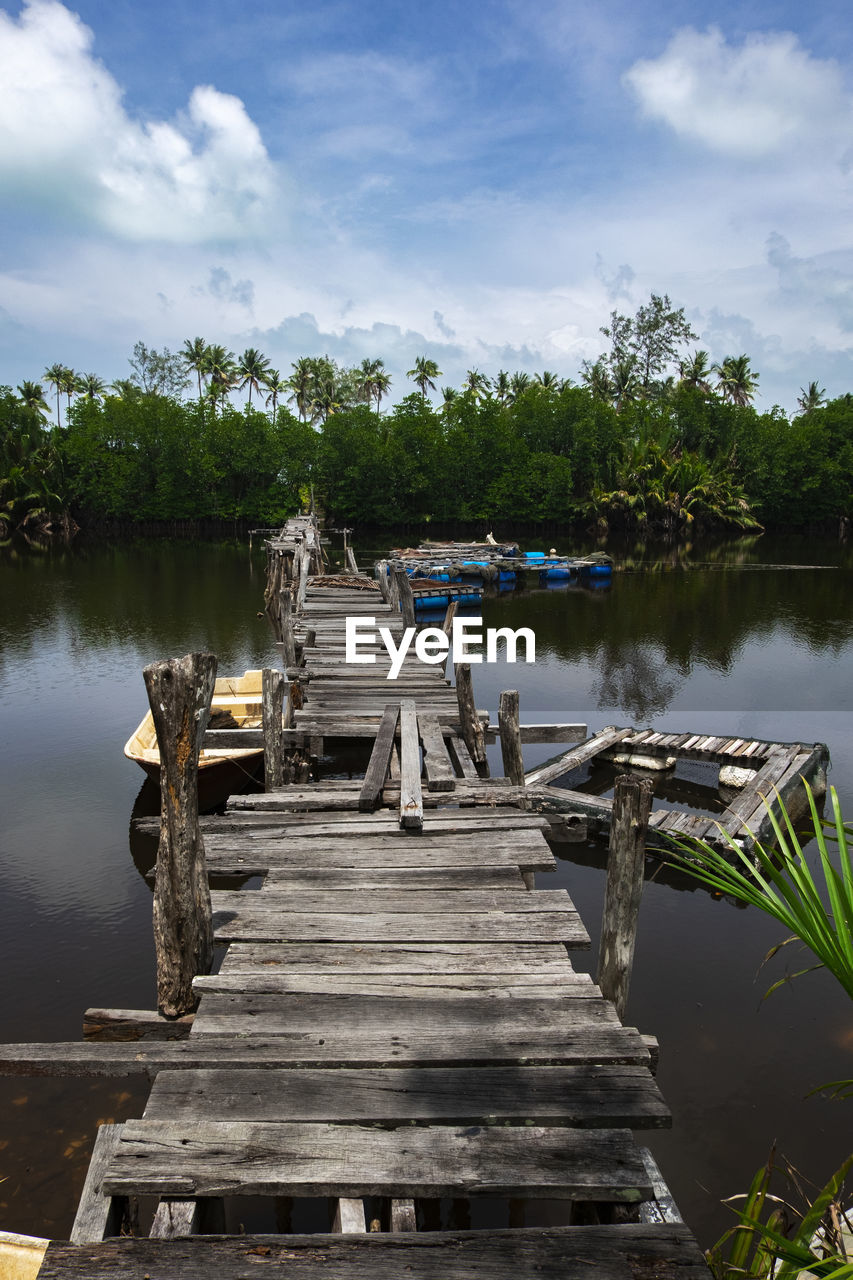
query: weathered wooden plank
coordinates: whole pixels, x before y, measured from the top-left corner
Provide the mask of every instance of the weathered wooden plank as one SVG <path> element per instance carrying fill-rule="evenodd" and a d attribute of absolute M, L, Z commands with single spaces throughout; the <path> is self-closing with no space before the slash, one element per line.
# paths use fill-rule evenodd
<path fill-rule="evenodd" d="M 430 791 L 454 791 L 456 784 L 455 772 L 445 745 L 443 732 L 437 717 L 430 712 L 419 710 L 417 716 L 418 731 L 423 745 L 424 769 Z"/>
<path fill-rule="evenodd" d="M 357 916 L 370 916 L 374 914 L 481 914 L 485 912 L 542 913 L 562 912 L 577 914 L 566 890 L 473 890 L 455 889 L 445 892 L 387 888 L 347 898 L 334 890 L 297 890 L 284 886 L 280 880 L 274 885 L 269 882 L 259 891 L 223 890 L 213 891 L 211 898 L 215 914 L 239 911 L 263 913 L 287 911 L 291 913 Z"/>
<path fill-rule="evenodd" d="M 640 1221 L 649 1224 L 682 1224 L 683 1220 L 675 1202 L 659 1168 L 648 1148 L 639 1148 L 654 1191 L 654 1198 L 640 1206 Z"/>
<path fill-rule="evenodd" d="M 608 727 L 588 740 L 575 750 L 530 771 L 525 775 L 527 786 L 542 785 L 567 774 L 580 767 L 600 753 L 610 748 L 630 735 L 634 730 Z"/>
<path fill-rule="evenodd" d="M 235 943 L 227 950 L 221 972 L 264 969 L 268 971 L 284 967 L 289 971 L 325 972 L 364 974 L 386 971 L 396 974 L 418 974 L 430 977 L 443 974 L 467 973 L 549 975 L 562 973 L 571 967 L 565 948 L 559 944 L 512 943 L 488 944 L 402 942 L 390 943 L 318 945 L 293 943 L 274 944 Z"/>
<path fill-rule="evenodd" d="M 479 1033 L 490 1039 L 502 1035 L 515 1035 L 526 1029 L 530 1041 L 530 1031 L 544 1032 L 583 1026 L 589 1030 L 603 1023 L 619 1025 L 611 1004 L 603 1000 L 594 988 L 564 997 L 495 1001 L 489 998 L 461 1001 L 443 997 L 424 996 L 416 1000 L 393 996 L 381 998 L 345 994 L 297 995 L 291 996 L 248 993 L 207 993 L 198 1015 L 192 1040 L 204 1035 L 253 1034 L 262 1026 L 264 1036 L 301 1034 L 316 1035 L 331 1034 L 373 1039 L 405 1032 L 431 1033 L 443 1030 L 447 1035 Z"/>
<path fill-rule="evenodd" d="M 775 782 L 793 762 L 800 748 L 795 744 L 771 755 L 756 773 L 752 781 L 726 809 L 720 818 L 721 825 L 733 835 L 742 828 L 744 819 L 755 811 L 757 805 L 761 804 L 759 791 L 771 792 Z"/>
<path fill-rule="evenodd" d="M 519 725 L 519 694 L 517 690 L 504 690 L 499 695 L 498 727 L 504 773 L 514 785 L 525 786 L 525 780 L 522 747 Z"/>
<path fill-rule="evenodd" d="M 232 849 L 209 849 L 207 858 L 210 874 L 263 875 L 273 868 L 333 868 L 344 866 L 355 869 L 368 868 L 428 869 L 433 868 L 520 867 L 524 870 L 554 871 L 556 860 L 545 842 L 531 842 L 483 851 L 475 834 L 466 845 L 454 836 L 437 846 L 434 838 L 420 853 L 418 843 L 398 841 L 362 848 L 359 844 L 349 849 L 329 848 L 322 839 L 307 841 L 303 847 L 294 848 L 292 842 L 278 846 L 261 841 L 243 843 Z"/>
<path fill-rule="evenodd" d="M 588 731 L 587 725 L 579 723 L 522 723 L 518 726 L 522 744 L 563 743 L 579 743 L 586 739 Z"/>
<path fill-rule="evenodd" d="M 83 1189 L 72 1228 L 70 1238 L 73 1244 L 79 1245 L 101 1241 L 108 1235 L 118 1234 L 121 1224 L 122 1206 L 115 1203 L 111 1195 L 103 1190 L 102 1184 L 105 1171 L 118 1146 L 123 1125 L 103 1124 L 98 1129 Z"/>
<path fill-rule="evenodd" d="M 332 1226 L 333 1234 L 361 1234 L 366 1232 L 366 1223 L 364 1201 L 360 1198 L 353 1198 L 341 1197 L 337 1201 Z"/>
<path fill-rule="evenodd" d="M 282 673 L 265 667 L 262 676 L 262 690 L 265 788 L 268 792 L 282 785 L 284 773 L 283 745 L 282 741 L 285 680 Z"/>
<path fill-rule="evenodd" d="M 390 703 L 385 708 L 359 795 L 358 807 L 361 812 L 372 812 L 377 806 L 388 771 L 391 753 L 393 749 L 399 715 L 399 703 Z"/>
<path fill-rule="evenodd" d="M 293 1280 L 393 1280 L 533 1280 L 637 1280 L 666 1276 L 670 1280 L 708 1280 L 708 1264 L 688 1229 L 682 1225 L 619 1225 L 479 1231 L 394 1234 L 214 1237 L 171 1242 L 130 1239 L 113 1240 L 98 1246 L 75 1246 L 53 1241 L 48 1247 L 38 1280 L 141 1280 L 148 1276 L 164 1280 L 245 1280 L 245 1276 L 286 1276 Z"/>
<path fill-rule="evenodd" d="M 340 975 L 328 970 L 322 973 L 308 974 L 251 975 L 229 974 L 210 975 L 196 979 L 198 992 L 251 992 L 255 994 L 277 993 L 284 995 L 326 994 L 332 988 L 336 993 L 376 997 L 405 997 L 419 999 L 428 996 L 462 1000 L 487 998 L 496 1000 L 547 999 L 556 996 L 586 995 L 597 999 L 597 990 L 590 981 L 580 981 L 585 976 L 568 971 L 558 975 L 506 974 L 460 973 L 456 975 L 441 974 L 434 977 L 387 972 L 375 975 L 357 974 Z"/>
<path fill-rule="evenodd" d="M 653 1196 L 650 1180 L 629 1131 L 553 1129 L 537 1126 L 405 1127 L 394 1130 L 343 1125 L 242 1123 L 197 1120 L 189 1132 L 180 1121 L 127 1121 L 101 1185 L 113 1194 L 202 1195 L 310 1195 L 355 1197 L 369 1195 L 425 1196 L 466 1195 L 542 1196 L 580 1201 L 638 1203 Z"/>
<path fill-rule="evenodd" d="M 488 866 L 423 868 L 419 866 L 405 869 L 396 867 L 354 869 L 350 868 L 305 868 L 296 870 L 276 868 L 269 869 L 266 883 L 269 888 L 286 888 L 303 891 L 340 889 L 343 893 L 355 890 L 396 889 L 402 891 L 413 891 L 426 888 L 449 890 L 460 889 L 472 890 L 499 889 L 521 890 L 524 885 L 518 868 Z"/>
<path fill-rule="evenodd" d="M 455 764 L 458 771 L 465 780 L 475 783 L 479 781 L 479 776 L 464 739 L 455 734 L 448 737 L 447 742 L 448 749 L 451 759 Z"/>
<path fill-rule="evenodd" d="M 554 1065 L 599 1062 L 649 1064 L 649 1050 L 635 1029 L 620 1027 L 616 1019 L 593 1018 L 557 1029 L 539 1028 L 532 1037 L 530 1027 L 501 1026 L 496 1032 L 486 1025 L 475 1032 L 408 1030 L 357 1036 L 351 1033 L 305 1031 L 259 1034 L 255 1024 L 237 1042 L 230 1033 L 193 1036 L 184 1041 L 94 1044 L 80 1041 L 39 1044 L 0 1045 L 0 1075 L 20 1077 L 108 1077 L 141 1074 L 153 1077 L 159 1070 L 210 1067 L 239 1069 L 283 1065 L 293 1068 L 458 1065 Z"/>
<path fill-rule="evenodd" d="M 172 1198 L 164 1198 L 158 1204 L 149 1233 L 150 1237 L 155 1239 L 170 1240 L 195 1234 L 198 1229 L 200 1210 L 199 1202 L 195 1200 L 183 1200 Z"/>
<path fill-rule="evenodd" d="M 461 733 L 475 766 L 485 774 L 487 770 L 487 760 L 483 729 L 482 715 L 475 707 L 470 663 L 456 663 L 454 668 L 455 672 L 457 707 L 457 719 Z"/>
<path fill-rule="evenodd" d="M 308 1122 L 397 1125 L 434 1123 L 446 1125 L 486 1124 L 534 1124 L 559 1127 L 666 1127 L 671 1116 L 654 1080 L 645 1067 L 592 1065 L 576 1067 L 434 1068 L 415 1070 L 288 1070 L 220 1071 L 215 1069 L 159 1073 L 143 1113 L 146 1120 L 183 1122 L 190 1133 L 196 1121 L 213 1116 L 225 1122 Z"/>
<path fill-rule="evenodd" d="M 568 911 L 538 912 L 506 911 L 436 914 L 376 913 L 369 915 L 283 913 L 259 911 L 247 906 L 233 911 L 214 914 L 215 935 L 218 942 L 237 940 L 360 942 L 397 940 L 446 941 L 521 941 L 562 942 L 573 947 L 589 946 L 589 937 L 576 913 Z"/>
<path fill-rule="evenodd" d="M 424 819 L 421 779 L 421 767 L 416 708 L 412 699 L 402 699 L 400 705 L 400 759 L 401 765 L 399 815 L 400 828 L 418 831 L 423 827 Z"/>
<path fill-rule="evenodd" d="M 190 1014 L 174 1019 L 168 1019 L 153 1011 L 127 1009 L 123 1010 L 90 1008 L 83 1013 L 83 1036 L 92 1041 L 154 1039 L 175 1040 L 188 1035 L 192 1027 L 194 1015 Z"/>
<path fill-rule="evenodd" d="M 414 1199 L 404 1199 L 392 1198 L 390 1209 L 390 1231 L 395 1232 L 413 1232 L 417 1230 L 416 1209 Z"/>

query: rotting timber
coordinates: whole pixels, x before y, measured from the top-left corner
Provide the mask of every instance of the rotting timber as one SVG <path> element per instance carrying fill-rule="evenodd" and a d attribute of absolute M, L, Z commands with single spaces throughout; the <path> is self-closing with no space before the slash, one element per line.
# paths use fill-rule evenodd
<path fill-rule="evenodd" d="M 343 620 L 364 583 L 312 587 L 303 537 L 288 529 L 300 570 L 280 592 L 298 601 L 293 638 L 313 675 L 302 683 L 267 680 L 264 734 L 288 754 L 337 735 L 342 722 L 373 745 L 364 778 L 342 782 L 281 784 L 269 775 L 265 794 L 232 799 L 225 814 L 197 822 L 208 874 L 263 875 L 262 888 L 213 890 L 209 899 L 216 942 L 227 947 L 219 972 L 196 972 L 190 1009 L 179 1019 L 127 1011 L 88 1011 L 102 1038 L 77 1044 L 1 1047 L 2 1070 L 23 1074 L 147 1074 L 154 1082 L 142 1119 L 100 1128 L 70 1243 L 51 1242 L 39 1274 L 43 1279 L 289 1276 L 296 1279 L 475 1280 L 707 1276 L 707 1267 L 689 1231 L 670 1209 L 658 1170 L 633 1133 L 668 1124 L 670 1115 L 653 1076 L 655 1042 L 622 1024 L 613 1003 L 623 1006 L 642 852 L 640 811 L 649 789 L 629 782 L 618 790 L 607 898 L 620 906 L 604 929 L 601 987 L 573 968 L 566 951 L 589 943 L 568 893 L 535 887 L 534 876 L 555 868 L 542 817 L 527 810 L 517 751 L 504 753 L 511 778 L 488 778 L 484 747 L 488 718 L 475 709 L 468 671 L 459 669 L 454 693 L 439 670 L 408 660 L 391 700 L 385 682 L 345 668 L 340 650 Z M 525 1201 L 546 1197 L 566 1201 L 566 1226 L 430 1231 L 430 1206 L 442 1195 L 469 1200 L 485 1195 L 509 1197 L 517 1219 Z M 329 1235 L 230 1235 L 229 1201 L 246 1197 L 330 1196 L 336 1206 Z M 148 1239 L 120 1237 L 129 1204 L 148 1194 L 158 1201 Z M 197 683 L 187 680 L 174 696 L 176 723 L 185 724 L 179 705 L 196 708 L 197 740 L 205 733 Z M 515 736 L 517 704 L 502 699 L 502 729 Z M 373 1196 L 379 1230 L 366 1231 L 365 1199 Z M 565 725 L 565 742 L 577 737 L 582 727 Z M 205 915 L 205 894 L 190 909 Z M 630 857 L 618 843 L 630 831 Z"/>

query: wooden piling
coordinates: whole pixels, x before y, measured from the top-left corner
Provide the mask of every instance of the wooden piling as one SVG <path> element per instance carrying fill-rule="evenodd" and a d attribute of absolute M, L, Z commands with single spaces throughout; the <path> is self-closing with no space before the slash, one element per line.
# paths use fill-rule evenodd
<path fill-rule="evenodd" d="M 462 735 L 471 757 L 481 777 L 488 776 L 488 766 L 483 728 L 476 711 L 474 699 L 470 663 L 457 663 L 454 668 L 458 708 Z"/>
<path fill-rule="evenodd" d="M 524 787 L 525 783 L 519 713 L 519 692 L 514 690 L 501 691 L 499 698 L 498 724 L 504 774 L 515 785 Z"/>
<path fill-rule="evenodd" d="M 392 588 L 389 580 L 388 561 L 383 559 L 378 562 L 376 569 L 378 585 L 384 603 L 388 604 L 392 604 Z"/>
<path fill-rule="evenodd" d="M 646 838 L 653 786 L 651 780 L 622 775 L 616 779 L 610 835 L 607 877 L 600 943 L 597 981 L 605 997 L 613 1002 L 620 1020 L 624 1019 L 632 965 L 643 882 Z"/>
<path fill-rule="evenodd" d="M 289 589 L 282 587 L 279 593 L 279 613 L 282 649 L 282 657 L 285 668 L 293 667 L 296 663 L 296 646 L 293 626 L 292 605 L 292 600 Z"/>
<path fill-rule="evenodd" d="M 397 592 L 403 617 L 404 627 L 415 626 L 415 614 L 414 597 L 408 576 L 403 569 L 393 568 L 393 574 L 397 588 Z"/>
<path fill-rule="evenodd" d="M 265 790 L 270 791 L 281 787 L 283 783 L 283 771 L 284 761 L 282 732 L 285 680 L 282 673 L 264 667 L 262 674 L 262 696 Z"/>
<path fill-rule="evenodd" d="M 191 985 L 195 976 L 209 972 L 213 955 L 211 905 L 203 843 L 198 820 L 198 758 L 209 717 L 218 660 L 213 654 L 197 653 L 148 665 L 143 673 L 155 726 L 160 756 L 161 804 L 161 827 L 157 858 L 153 913 L 157 971 L 158 1009 L 163 1016 L 176 1019 L 196 1009 L 198 1002 Z"/>

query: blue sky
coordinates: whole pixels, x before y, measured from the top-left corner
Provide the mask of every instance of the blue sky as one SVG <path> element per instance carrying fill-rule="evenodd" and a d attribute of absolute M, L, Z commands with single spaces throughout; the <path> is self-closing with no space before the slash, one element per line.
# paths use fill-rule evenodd
<path fill-rule="evenodd" d="M 177 349 L 188 336 L 263 350 L 285 377 L 298 355 L 327 353 L 346 363 L 381 355 L 394 377 L 392 398 L 410 389 L 403 375 L 421 353 L 438 360 L 446 384 L 459 385 L 467 369 L 551 369 L 571 378 L 605 347 L 599 331 L 613 307 L 631 313 L 655 290 L 682 306 L 714 359 L 746 351 L 760 375 L 760 406 L 794 409 L 799 388 L 815 378 L 833 396 L 853 389 L 853 249 L 850 212 L 853 157 L 853 24 L 841 3 L 561 3 L 401 4 L 392 2 L 234 3 L 33 0 L 0 8 L 0 382 L 35 377 L 56 360 L 110 379 L 126 376 L 134 341 Z"/>

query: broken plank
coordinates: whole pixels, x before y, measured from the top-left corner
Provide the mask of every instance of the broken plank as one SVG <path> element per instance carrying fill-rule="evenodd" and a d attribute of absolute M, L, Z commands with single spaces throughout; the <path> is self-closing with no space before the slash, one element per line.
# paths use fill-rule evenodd
<path fill-rule="evenodd" d="M 198 1119 L 189 1133 L 179 1121 L 128 1121 L 101 1185 L 114 1194 L 200 1195 L 427 1196 L 523 1195 L 597 1202 L 606 1201 L 636 1204 L 653 1196 L 651 1184 L 629 1130 L 620 1129 L 584 1130 L 491 1126 L 386 1129 L 322 1124 L 230 1123 Z"/>

